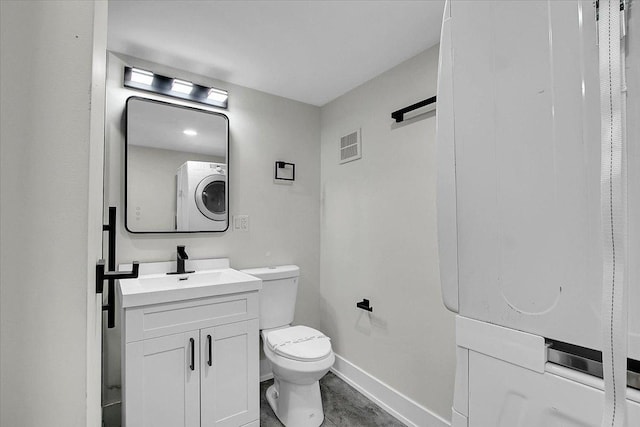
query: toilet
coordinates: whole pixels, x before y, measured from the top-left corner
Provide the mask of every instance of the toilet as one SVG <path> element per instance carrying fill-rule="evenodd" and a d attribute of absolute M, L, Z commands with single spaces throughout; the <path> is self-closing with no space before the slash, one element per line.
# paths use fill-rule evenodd
<path fill-rule="evenodd" d="M 334 363 L 335 357 L 331 347 L 330 339 L 321 332 L 306 326 L 291 326 L 294 316 L 299 274 L 299 268 L 294 265 L 248 269 L 242 271 L 263 280 L 263 286 L 260 292 L 260 326 L 264 352 L 272 368 L 275 383 L 266 390 L 267 401 L 281 422 L 288 427 L 316 427 L 322 424 L 324 417 L 320 392 L 319 381 L 329 370 Z"/>

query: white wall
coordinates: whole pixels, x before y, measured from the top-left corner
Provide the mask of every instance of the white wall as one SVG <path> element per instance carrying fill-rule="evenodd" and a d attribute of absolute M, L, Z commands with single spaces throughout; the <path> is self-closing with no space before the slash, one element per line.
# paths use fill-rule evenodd
<path fill-rule="evenodd" d="M 229 257 L 234 268 L 245 268 L 271 265 L 296 264 L 301 268 L 300 287 L 296 310 L 296 322 L 319 327 L 317 304 L 319 283 L 320 146 L 320 108 L 163 66 L 129 58 L 110 55 L 107 84 L 107 134 L 105 206 L 118 206 L 118 262 L 175 260 L 176 245 L 184 244 L 190 257 L 196 259 L 220 257 Z M 229 109 L 221 111 L 229 117 L 230 147 L 229 157 L 230 215 L 246 214 L 250 216 L 250 231 L 217 233 L 157 235 L 130 234 L 125 231 L 123 221 L 123 150 L 124 140 L 122 120 L 126 98 L 133 95 L 157 98 L 151 94 L 122 88 L 122 70 L 125 64 L 148 69 L 164 75 L 179 77 L 201 84 L 229 90 Z M 108 330 L 106 334 L 107 344 L 106 370 L 108 387 L 120 385 L 119 330 Z M 278 160 L 296 163 L 296 181 L 291 185 L 274 184 L 273 180 L 274 164 Z M 107 391 L 107 401 L 117 400 L 119 394 L 117 390 Z"/>
<path fill-rule="evenodd" d="M 0 142 L 0 419 L 0 425 L 27 427 L 55 426 L 76 427 L 100 425 L 99 377 L 99 298 L 95 295 L 94 267 L 100 247 L 100 198 L 95 198 L 95 189 L 100 195 L 102 180 L 100 172 L 103 128 L 90 121 L 103 116 L 104 65 L 100 73 L 100 61 L 104 62 L 106 39 L 106 5 L 89 1 L 69 2 L 4 2 L 0 3 Z"/>
<path fill-rule="evenodd" d="M 454 315 L 445 309 L 441 300 L 436 235 L 436 212 L 435 115 L 432 111 L 396 125 L 390 117 L 391 112 L 434 95 L 436 90 L 438 50 L 434 47 L 399 65 L 322 107 L 321 162 L 322 199 L 321 204 L 321 255 L 320 328 L 331 337 L 334 350 L 341 356 L 443 418 L 450 419 L 455 365 Z M 340 137 L 357 128 L 362 128 L 362 159 L 342 165 L 338 164 Z M 374 309 L 372 317 L 354 306 L 361 298 L 369 298 Z"/>

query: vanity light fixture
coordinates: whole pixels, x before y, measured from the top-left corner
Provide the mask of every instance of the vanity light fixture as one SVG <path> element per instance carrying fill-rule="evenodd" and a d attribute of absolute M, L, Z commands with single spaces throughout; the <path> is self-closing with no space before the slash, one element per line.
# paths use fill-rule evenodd
<path fill-rule="evenodd" d="M 171 89 L 172 91 L 187 95 L 191 93 L 193 89 L 193 84 L 190 82 L 174 78 L 173 81 Z"/>
<path fill-rule="evenodd" d="M 154 75 L 152 72 L 136 68 L 131 68 L 131 80 L 138 83 L 151 86 L 153 81 Z"/>
<path fill-rule="evenodd" d="M 195 102 L 226 109 L 228 105 L 228 92 L 221 89 L 199 85 L 190 81 L 159 75 L 146 70 L 132 67 L 124 67 L 124 86 L 135 89 L 142 90 Z"/>
<path fill-rule="evenodd" d="M 196 131 L 192 129 L 185 129 L 182 133 L 188 136 L 196 136 L 198 134 L 197 131 Z"/>
<path fill-rule="evenodd" d="M 228 93 L 225 91 L 213 88 L 211 88 L 206 99 L 218 102 L 226 102 L 228 98 Z"/>

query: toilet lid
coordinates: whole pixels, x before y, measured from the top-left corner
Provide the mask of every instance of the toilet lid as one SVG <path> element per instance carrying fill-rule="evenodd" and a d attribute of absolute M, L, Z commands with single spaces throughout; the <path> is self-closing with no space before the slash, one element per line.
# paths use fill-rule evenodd
<path fill-rule="evenodd" d="M 331 346 L 330 339 L 320 332 L 312 328 L 305 326 L 295 326 L 273 331 L 268 333 L 266 342 L 268 346 L 274 353 L 290 359 L 302 361 L 313 361 L 320 360 L 328 356 L 331 351 Z"/>

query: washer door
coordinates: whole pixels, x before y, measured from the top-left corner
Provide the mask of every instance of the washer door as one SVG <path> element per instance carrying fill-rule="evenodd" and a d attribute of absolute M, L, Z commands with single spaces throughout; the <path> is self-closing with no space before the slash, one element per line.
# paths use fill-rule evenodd
<path fill-rule="evenodd" d="M 195 199 L 196 205 L 201 213 L 206 217 L 215 221 L 227 221 L 226 208 L 226 175 L 214 174 L 206 177 L 201 181 L 196 188 L 195 195 Z"/>

